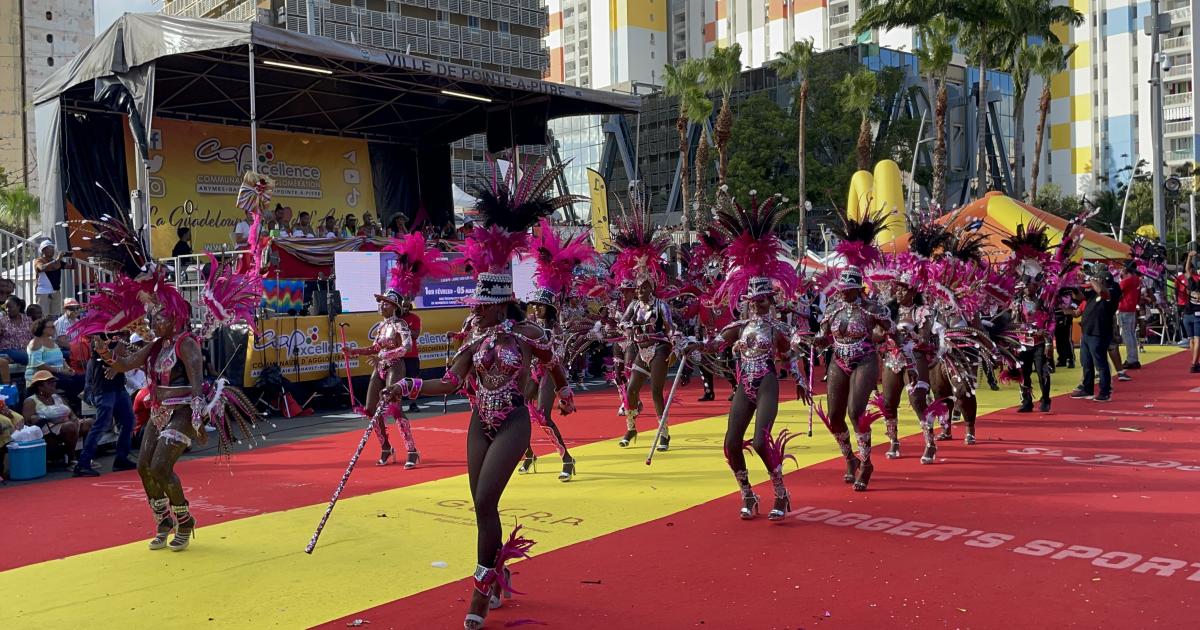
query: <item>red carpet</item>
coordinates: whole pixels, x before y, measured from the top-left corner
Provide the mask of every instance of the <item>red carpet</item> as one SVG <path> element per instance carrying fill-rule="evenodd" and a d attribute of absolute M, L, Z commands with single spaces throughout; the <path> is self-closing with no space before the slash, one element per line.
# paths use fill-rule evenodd
<path fill-rule="evenodd" d="M 980 423 L 980 444 L 944 443 L 936 466 L 918 465 L 919 439 L 905 441 L 906 459 L 887 462 L 876 449 L 877 472 L 869 492 L 858 495 L 842 484 L 840 463 L 822 464 L 788 476 L 795 513 L 782 524 L 738 521 L 734 495 L 650 523 L 542 555 L 516 565 L 515 586 L 526 593 L 488 617 L 491 628 L 538 624 L 556 627 L 611 628 L 650 622 L 660 627 L 768 628 L 859 627 L 1027 627 L 1192 628 L 1200 605 L 1200 559 L 1198 483 L 1200 479 L 1200 405 L 1196 405 L 1200 377 L 1186 375 L 1186 357 L 1177 354 L 1134 373 L 1140 383 L 1119 385 L 1111 404 L 1057 399 L 1053 415 L 996 413 Z M 356 618 L 369 620 L 373 628 L 459 627 L 470 587 L 467 579 L 329 623 L 337 628 Z M 770 496 L 770 487 L 758 487 L 759 496 Z"/>

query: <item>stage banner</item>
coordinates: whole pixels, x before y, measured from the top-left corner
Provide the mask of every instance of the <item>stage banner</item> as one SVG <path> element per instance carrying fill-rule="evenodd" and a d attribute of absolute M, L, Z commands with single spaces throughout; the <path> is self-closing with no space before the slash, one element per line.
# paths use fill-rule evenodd
<path fill-rule="evenodd" d="M 328 375 L 331 357 L 338 377 L 343 379 L 345 374 L 340 335 L 336 327 L 331 331 L 329 318 L 325 316 L 283 317 L 260 321 L 258 334 L 248 336 L 243 383 L 244 387 L 252 387 L 266 365 L 278 365 L 283 375 L 294 382 L 317 381 Z M 446 366 L 448 353 L 452 351 L 448 333 L 459 331 L 469 312 L 466 308 L 414 310 L 421 319 L 421 333 L 417 340 L 422 369 L 441 369 Z M 366 347 L 373 344 L 381 322 L 377 314 L 357 313 L 336 316 L 333 326 L 348 323 L 346 330 L 347 344 L 351 347 Z M 351 373 L 356 376 L 370 375 L 372 368 L 366 355 L 350 359 Z"/>
<path fill-rule="evenodd" d="M 245 214 L 234 204 L 243 173 L 253 168 L 275 179 L 272 207 L 277 203 L 293 208 L 293 217 L 309 211 L 315 231 L 326 215 L 332 214 L 339 219 L 349 213 L 376 212 L 367 141 L 260 129 L 257 148 L 249 145 L 249 128 L 157 118 L 149 138 L 150 173 L 149 188 L 152 255 L 161 258 L 168 257 L 177 240 L 177 228 L 191 227 L 193 250 L 218 250 L 225 245 L 232 246 L 232 231 Z M 125 134 L 129 189 L 136 188 L 136 152 L 129 134 Z"/>
<path fill-rule="evenodd" d="M 607 184 L 599 172 L 589 168 L 587 172 L 588 184 L 591 196 L 591 222 L 593 233 L 593 242 L 595 250 L 602 254 L 608 252 L 611 247 L 609 217 L 607 205 Z"/>

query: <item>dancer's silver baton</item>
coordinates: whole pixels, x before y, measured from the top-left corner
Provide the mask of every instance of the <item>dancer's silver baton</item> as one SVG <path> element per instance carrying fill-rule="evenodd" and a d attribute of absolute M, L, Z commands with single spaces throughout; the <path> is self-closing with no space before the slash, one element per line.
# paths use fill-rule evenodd
<path fill-rule="evenodd" d="M 649 454 L 645 462 L 647 466 L 651 465 L 653 456 L 667 426 L 668 413 L 675 394 L 680 382 L 686 366 L 687 360 L 687 353 L 681 352 L 681 358 L 677 373 L 674 379 L 672 387 L 665 402 L 663 412 L 659 422 L 655 438 L 652 443 Z"/>

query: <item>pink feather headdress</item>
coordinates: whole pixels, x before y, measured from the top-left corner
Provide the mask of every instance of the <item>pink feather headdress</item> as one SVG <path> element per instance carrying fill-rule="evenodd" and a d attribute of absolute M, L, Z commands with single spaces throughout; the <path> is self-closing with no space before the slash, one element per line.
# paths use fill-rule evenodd
<path fill-rule="evenodd" d="M 440 250 L 428 246 L 423 234 L 417 231 L 392 240 L 382 251 L 396 254 L 396 261 L 389 273 L 388 289 L 407 297 L 414 297 L 420 293 L 422 283 L 426 279 L 438 279 L 449 277 L 453 271 L 452 265 Z"/>
<path fill-rule="evenodd" d="M 658 286 L 666 285 L 667 277 L 661 262 L 661 257 L 671 243 L 669 235 L 658 232 L 651 221 L 649 208 L 645 204 L 639 191 L 631 187 L 630 195 L 631 209 L 627 210 L 618 200 L 620 212 L 613 224 L 612 244 L 617 253 L 610 269 L 612 277 L 618 284 L 628 282 L 639 284 L 648 280 Z"/>
<path fill-rule="evenodd" d="M 839 228 L 834 231 L 839 240 L 835 250 L 845 258 L 847 265 L 865 269 L 879 262 L 882 254 L 875 242 L 876 237 L 884 230 L 891 219 L 887 210 L 881 210 L 865 215 L 860 221 L 846 217 Z"/>
<path fill-rule="evenodd" d="M 254 269 L 239 273 L 229 264 L 221 265 L 213 254 L 208 253 L 210 272 L 205 289 L 201 297 L 206 309 L 201 335 L 208 338 L 217 328 L 241 322 L 254 326 L 254 312 L 260 303 L 263 293 L 262 279 Z"/>
<path fill-rule="evenodd" d="M 730 242 L 723 255 L 728 261 L 728 273 L 718 289 L 718 296 L 728 300 L 732 309 L 746 294 L 753 278 L 766 278 L 783 289 L 785 298 L 792 296 L 798 285 L 798 278 L 795 269 L 780 257 L 785 249 L 775 231 L 781 219 L 789 213 L 792 208 L 783 206 L 786 201 L 780 194 L 772 195 L 760 204 L 756 191 L 750 191 L 750 206 L 745 207 L 733 200 L 718 211 L 715 226 Z"/>
<path fill-rule="evenodd" d="M 574 269 L 591 261 L 597 256 L 589 241 L 590 231 L 585 229 L 575 236 L 567 236 L 561 239 L 548 219 L 542 218 L 529 244 L 529 248 L 534 255 L 536 264 L 535 283 L 540 288 L 548 290 L 561 297 L 572 286 L 574 279 Z"/>

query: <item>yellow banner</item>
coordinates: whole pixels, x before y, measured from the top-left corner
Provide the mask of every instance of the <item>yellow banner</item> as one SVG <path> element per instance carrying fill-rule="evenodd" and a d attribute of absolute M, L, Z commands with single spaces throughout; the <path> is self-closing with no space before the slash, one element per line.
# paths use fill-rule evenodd
<path fill-rule="evenodd" d="M 168 258 L 176 242 L 178 227 L 192 228 L 192 250 L 219 249 L 222 244 L 232 245 L 232 231 L 245 214 L 234 204 L 243 173 L 252 168 L 273 178 L 276 184 L 271 207 L 278 203 L 293 209 L 293 223 L 302 211 L 310 213 L 313 230 L 319 232 L 324 217 L 331 214 L 339 219 L 349 213 L 375 212 L 374 192 L 367 143 L 363 140 L 264 130 L 258 132 L 258 148 L 250 147 L 248 128 L 166 119 L 158 119 L 151 133 L 149 194 L 152 255 Z M 131 138 L 126 138 L 129 188 L 136 188 L 135 151 Z"/>
<path fill-rule="evenodd" d="M 609 219 L 607 204 L 607 184 L 599 172 L 589 168 L 587 170 L 588 184 L 591 195 L 591 219 L 594 247 L 598 253 L 606 253 L 611 247 Z"/>
<path fill-rule="evenodd" d="M 338 378 L 344 378 L 345 370 L 339 331 L 335 327 L 330 337 L 329 318 L 325 316 L 277 318 L 261 322 L 259 335 L 251 334 L 247 344 L 243 386 L 252 387 L 266 365 L 279 365 L 284 376 L 295 382 L 320 380 L 328 375 L 331 351 Z M 470 311 L 465 308 L 414 310 L 421 319 L 421 333 L 417 340 L 422 369 L 443 368 L 446 364 L 449 332 L 457 332 Z M 334 326 L 346 323 L 346 343 L 352 348 L 369 346 L 374 342 L 381 320 L 376 313 L 356 313 L 336 316 Z M 351 372 L 355 377 L 372 373 L 367 356 L 350 359 Z"/>

